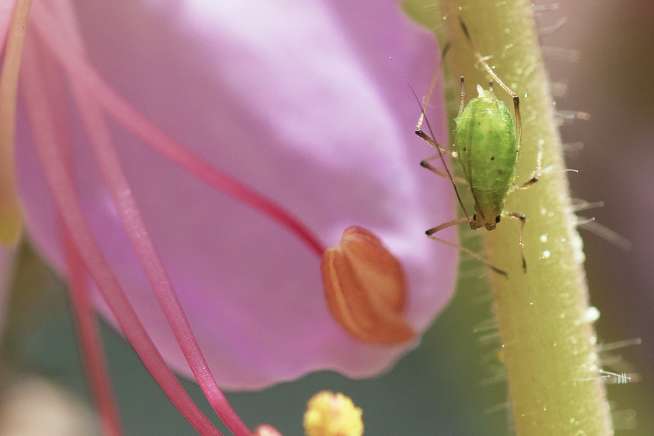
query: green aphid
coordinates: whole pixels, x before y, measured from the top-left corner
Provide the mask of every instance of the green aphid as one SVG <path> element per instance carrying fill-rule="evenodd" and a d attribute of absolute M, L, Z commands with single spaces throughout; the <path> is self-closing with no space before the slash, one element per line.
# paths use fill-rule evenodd
<path fill-rule="evenodd" d="M 454 143 L 447 149 L 438 144 L 433 138 L 433 132 L 425 115 L 425 109 L 434 86 L 433 82 L 423 104 L 415 133 L 439 151 L 436 157 L 421 161 L 421 166 L 439 175 L 450 179 L 454 188 L 464 216 L 426 230 L 427 235 L 449 245 L 454 245 L 433 235 L 446 228 L 463 223 L 468 223 L 472 229 L 484 228 L 493 231 L 504 216 L 520 221 L 520 244 L 523 270 L 526 271 L 527 265 L 524 254 L 523 229 L 527 218 L 523 213 L 505 211 L 504 206 L 507 195 L 514 190 L 528 187 L 537 182 L 540 174 L 542 151 L 538 150 L 536 170 L 528 181 L 519 185 L 515 185 L 515 169 L 520 148 L 521 124 L 519 96 L 500 79 L 478 51 L 474 50 L 476 59 L 492 79 L 487 90 L 477 85 L 478 96 L 465 102 L 464 76 L 460 77 L 460 102 L 459 111 L 455 121 Z M 463 203 L 456 182 L 466 184 L 474 201 L 474 214 L 470 215 Z M 449 170 L 443 155 L 444 151 L 450 153 L 459 163 L 463 178 L 457 182 Z M 514 116 L 507 107 L 495 94 L 493 87 L 494 81 L 512 97 L 514 105 Z M 445 170 L 445 174 L 431 165 L 430 161 L 439 158 Z M 506 272 L 480 259 L 496 272 L 506 276 Z M 474 49 L 466 25 L 461 23 L 464 34 Z M 430 136 L 422 130 L 423 122 L 427 124 Z M 477 258 L 481 256 L 468 252 Z"/>
<path fill-rule="evenodd" d="M 515 122 L 506 105 L 495 96 L 492 89 L 485 90 L 479 85 L 477 88 L 479 96 L 470 100 L 455 120 L 456 127 L 454 138 L 455 147 L 464 177 L 468 184 L 475 202 L 475 213 L 470 223 L 473 229 L 484 227 L 488 230 L 493 230 L 500 219 L 506 195 L 514 179 L 518 148 Z"/>

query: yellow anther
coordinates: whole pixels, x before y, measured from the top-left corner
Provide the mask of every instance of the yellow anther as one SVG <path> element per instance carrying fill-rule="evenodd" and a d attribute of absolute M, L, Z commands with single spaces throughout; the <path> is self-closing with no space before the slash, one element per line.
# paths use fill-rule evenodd
<path fill-rule="evenodd" d="M 307 410 L 304 416 L 304 426 L 306 436 L 363 436 L 364 428 L 362 417 L 362 410 L 354 405 L 350 398 L 340 393 L 335 393 L 327 391 L 322 391 L 314 396 L 309 400 Z"/>

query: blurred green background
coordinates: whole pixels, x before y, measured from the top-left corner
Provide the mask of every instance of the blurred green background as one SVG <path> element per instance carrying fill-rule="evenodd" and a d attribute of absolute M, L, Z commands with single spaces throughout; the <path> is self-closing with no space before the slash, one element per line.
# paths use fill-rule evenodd
<path fill-rule="evenodd" d="M 543 47 L 557 98 L 557 107 L 562 110 L 578 110 L 591 113 L 591 120 L 565 123 L 561 130 L 565 141 L 572 144 L 567 159 L 570 168 L 580 169 L 580 175 L 570 175 L 574 197 L 590 201 L 604 201 L 606 207 L 584 212 L 632 241 L 634 247 L 627 253 L 583 229 L 592 302 L 602 314 L 597 326 L 601 343 L 641 338 L 642 344 L 604 354 L 615 371 L 638 374 L 639 383 L 608 386 L 619 435 L 654 435 L 654 284 L 650 264 L 654 254 L 651 221 L 654 211 L 652 189 L 654 161 L 654 84 L 654 60 L 651 55 L 654 38 L 654 3 L 649 0 L 578 0 L 574 2 L 538 2 Z M 230 395 L 234 405 L 250 425 L 268 421 L 288 436 L 302 435 L 301 421 L 307 399 L 318 390 L 327 389 L 346 392 L 364 411 L 367 435 L 506 435 L 511 433 L 501 368 L 495 356 L 499 345 L 493 326 L 490 299 L 483 285 L 484 270 L 473 262 L 464 262 L 455 300 L 436 321 L 418 349 L 404 358 L 390 373 L 372 380 L 351 381 L 332 373 L 318 373 L 262 392 Z M 14 285 L 3 349 L 7 380 L 16 380 L 28 374 L 40 374 L 89 402 L 76 343 L 76 337 L 62 283 L 25 248 Z M 113 384 L 127 435 L 185 435 L 194 434 L 141 367 L 133 352 L 112 329 L 102 325 Z M 185 385 L 211 416 L 198 388 L 189 382 Z"/>

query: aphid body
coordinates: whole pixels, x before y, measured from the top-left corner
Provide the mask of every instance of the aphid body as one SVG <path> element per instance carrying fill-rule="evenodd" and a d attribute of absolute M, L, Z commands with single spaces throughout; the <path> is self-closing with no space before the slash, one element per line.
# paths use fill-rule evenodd
<path fill-rule="evenodd" d="M 507 106 L 495 96 L 491 87 L 487 91 L 478 85 L 478 97 L 471 99 L 455 119 L 454 146 L 463 174 L 473 196 L 475 212 L 469 223 L 473 229 L 483 227 L 492 231 L 500 220 L 506 195 L 514 181 L 516 162 L 519 145 L 514 118 Z"/>
<path fill-rule="evenodd" d="M 513 190 L 526 188 L 536 183 L 540 178 L 542 154 L 541 143 L 537 144 L 536 168 L 531 178 L 520 184 L 515 184 L 516 165 L 520 148 L 521 130 L 520 97 L 500 79 L 486 60 L 475 48 L 465 24 L 459 19 L 463 33 L 471 46 L 478 63 L 492 79 L 487 89 L 477 85 L 478 96 L 471 99 L 466 103 L 464 77 L 460 75 L 460 101 L 458 114 L 455 119 L 454 142 L 449 149 L 442 146 L 434 139 L 433 131 L 425 115 L 425 111 L 438 76 L 434 75 L 428 93 L 420 104 L 421 112 L 414 132 L 437 151 L 437 156 L 421 161 L 420 166 L 440 176 L 448 178 L 451 182 L 464 215 L 429 229 L 425 232 L 429 237 L 459 248 L 479 259 L 496 272 L 507 275 L 505 271 L 495 267 L 465 248 L 436 237 L 436 233 L 459 224 L 466 223 L 473 229 L 484 228 L 488 230 L 494 230 L 502 217 L 512 218 L 520 223 L 519 241 L 523 272 L 527 270 L 524 248 L 523 232 L 527 217 L 522 213 L 504 210 L 505 198 Z M 474 214 L 470 216 L 463 202 L 457 185 L 460 181 L 469 189 L 474 201 Z M 444 156 L 444 151 L 451 152 L 451 156 L 459 163 L 463 177 L 455 177 L 449 169 Z M 502 100 L 497 98 L 493 89 L 493 83 L 499 85 L 513 100 L 513 114 Z M 440 159 L 443 171 L 431 164 L 434 159 Z M 422 129 L 423 123 L 427 125 L 429 134 Z M 443 57 L 450 47 L 446 46 Z"/>

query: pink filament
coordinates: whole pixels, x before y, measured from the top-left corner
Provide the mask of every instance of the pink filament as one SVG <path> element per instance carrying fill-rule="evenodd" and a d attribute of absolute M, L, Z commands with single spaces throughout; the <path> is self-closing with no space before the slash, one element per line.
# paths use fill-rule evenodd
<path fill-rule="evenodd" d="M 119 417 L 109 380 L 105 363 L 105 357 L 95 323 L 94 311 L 91 305 L 83 263 L 77 250 L 73 244 L 66 230 L 61 226 L 63 230 L 62 243 L 65 253 L 68 275 L 70 297 L 77 322 L 79 337 L 86 373 L 98 408 L 104 435 L 111 436 L 119 436 L 123 434 Z"/>
<path fill-rule="evenodd" d="M 42 8 L 35 8 L 35 27 L 55 56 L 76 82 L 83 83 L 91 95 L 129 131 L 141 138 L 144 142 L 162 155 L 183 168 L 218 191 L 226 193 L 260 211 L 286 228 L 305 243 L 315 253 L 321 258 L 325 247 L 316 236 L 297 218 L 280 206 L 226 174 L 222 173 L 175 141 L 164 133 L 111 88 L 85 59 L 78 38 L 64 27 L 55 29 L 52 15 Z"/>
<path fill-rule="evenodd" d="M 34 135 L 40 160 L 43 167 L 47 183 L 51 190 L 61 217 L 73 244 L 77 247 L 87 269 L 92 276 L 119 325 L 147 369 L 162 388 L 173 404 L 201 435 L 222 435 L 196 406 L 166 364 L 138 318 L 124 292 L 95 241 L 82 212 L 80 203 L 71 176 L 67 171 L 57 130 L 53 121 L 51 108 L 42 79 L 38 57 L 32 44 L 25 53 L 27 68 L 24 68 L 23 90 L 27 103 L 26 107 Z"/>
<path fill-rule="evenodd" d="M 69 285 L 68 289 L 73 310 L 76 320 L 82 357 L 90 388 L 97 407 L 104 435 L 111 436 L 122 436 L 121 424 L 105 363 L 105 357 L 95 323 L 96 319 L 90 299 L 86 272 L 79 254 L 73 244 L 64 226 L 59 219 L 58 225 L 62 250 L 66 264 Z M 40 52 L 42 71 L 48 79 L 51 101 L 63 101 L 66 97 L 65 90 L 66 84 L 61 70 L 52 58 Z M 68 111 L 58 111 L 52 114 L 56 128 L 63 137 L 66 132 L 65 125 L 69 121 L 66 117 Z M 70 151 L 67 146 L 63 152 L 67 171 L 70 172 Z M 62 142 L 68 142 L 66 137 Z"/>
<path fill-rule="evenodd" d="M 128 182 L 124 174 L 107 126 L 98 106 L 89 96 L 86 88 L 79 86 L 75 81 L 71 81 L 74 97 L 83 121 L 89 135 L 96 158 L 112 194 L 114 204 L 121 218 L 124 227 L 147 275 L 151 285 L 191 370 L 210 404 L 229 429 L 238 436 L 247 436 L 251 433 L 235 412 L 219 388 L 193 333 L 187 318 L 180 304 L 169 278 L 146 228 Z"/>
<path fill-rule="evenodd" d="M 88 99 L 83 89 L 73 84 L 75 98 L 91 141 L 98 162 L 112 194 L 114 204 L 121 218 L 124 227 L 138 256 L 180 347 L 196 379 L 210 404 L 229 429 L 238 436 L 247 436 L 251 433 L 232 408 L 218 386 L 193 333 L 187 318 L 178 300 L 177 296 L 144 223 L 128 182 L 124 175 L 108 130 L 100 112 L 92 100 Z"/>

